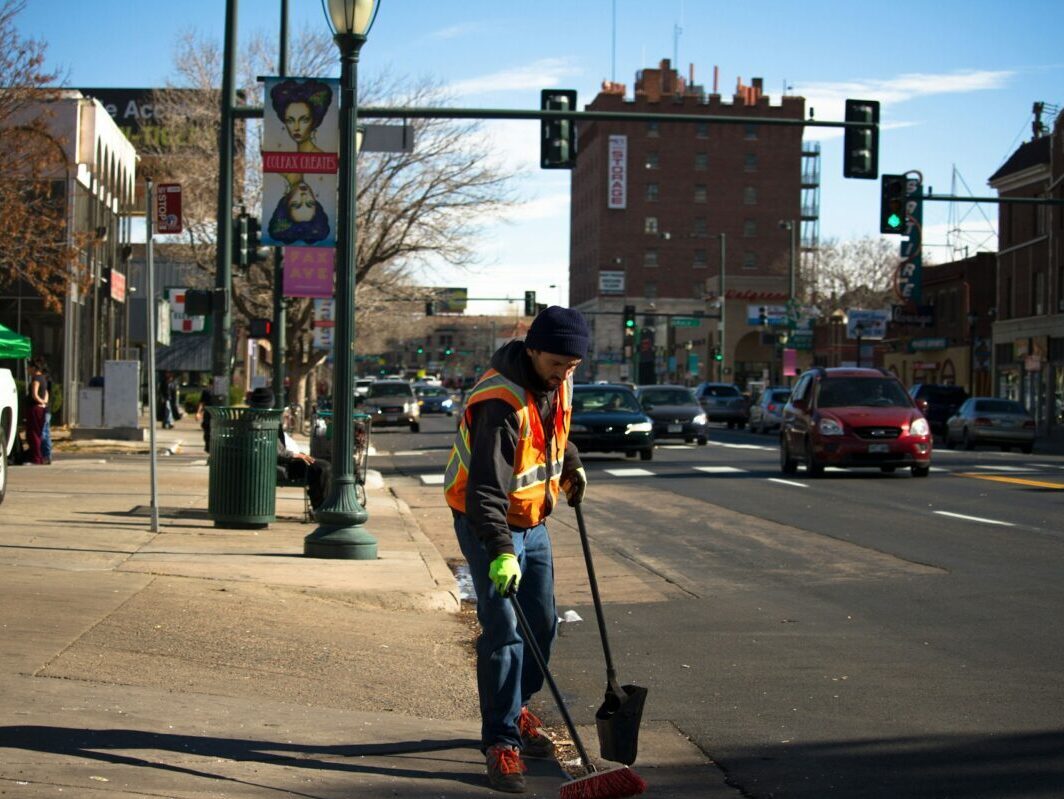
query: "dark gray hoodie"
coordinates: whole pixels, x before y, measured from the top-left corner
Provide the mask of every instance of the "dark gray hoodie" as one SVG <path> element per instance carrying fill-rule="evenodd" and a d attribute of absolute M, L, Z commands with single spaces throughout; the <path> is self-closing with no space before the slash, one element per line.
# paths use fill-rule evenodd
<path fill-rule="evenodd" d="M 466 492 L 466 513 L 475 533 L 484 544 L 491 559 L 505 553 L 514 554 L 511 531 L 507 521 L 509 502 L 509 487 L 512 476 L 519 429 L 517 411 L 504 400 L 491 399 L 477 403 L 469 411 L 471 461 Z M 514 340 L 500 348 L 492 357 L 491 366 L 510 380 L 531 392 L 537 404 L 549 445 L 554 430 L 553 405 L 557 389 L 551 390 L 536 372 L 522 340 Z M 563 464 L 563 474 L 568 474 L 581 466 L 577 450 L 573 442 L 567 442 Z M 547 506 L 545 516 L 553 510 L 549 493 L 545 486 Z"/>

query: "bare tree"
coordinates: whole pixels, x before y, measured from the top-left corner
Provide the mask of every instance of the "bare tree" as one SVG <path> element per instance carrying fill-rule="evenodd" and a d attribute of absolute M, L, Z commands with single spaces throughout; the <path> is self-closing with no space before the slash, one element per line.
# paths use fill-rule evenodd
<path fill-rule="evenodd" d="M 410 276 L 414 267 L 440 261 L 463 266 L 476 262 L 475 237 L 481 225 L 511 204 L 510 180 L 515 174 L 483 157 L 476 123 L 435 120 L 413 121 L 415 151 L 410 153 L 361 153 L 358 163 L 356 232 L 357 328 L 381 333 L 392 324 L 397 304 L 419 298 L 422 290 L 414 286 Z M 222 60 L 217 44 L 191 32 L 179 37 L 175 58 L 178 83 L 197 92 L 181 91 L 177 85 L 157 94 L 157 111 L 165 124 L 185 131 L 179 149 L 156 153 L 167 163 L 167 175 L 191 187 L 185 243 L 189 257 L 207 273 L 213 273 L 217 170 L 218 92 Z M 312 302 L 305 300 L 287 299 L 287 371 L 294 387 L 325 358 L 312 347 Z M 441 105 L 446 98 L 437 85 L 386 74 L 360 82 L 360 103 L 419 106 Z M 234 307 L 244 319 L 272 315 L 273 267 L 272 258 L 254 265 L 234 280 Z M 296 35 L 289 75 L 318 75 L 336 71 L 339 57 L 329 36 L 304 31 Z M 275 73 L 276 44 L 262 35 L 256 36 L 241 57 L 239 85 L 248 105 L 262 105 L 263 91 L 255 76 Z M 260 213 L 262 179 L 258 157 L 262 125 L 256 121 L 246 125 L 246 165 L 241 165 L 236 194 L 251 214 Z"/>
<path fill-rule="evenodd" d="M 89 278 L 88 272 L 71 269 L 78 259 L 80 242 L 77 237 L 67 237 L 66 207 L 72 199 L 66 197 L 68 165 L 64 144 L 49 129 L 49 103 L 59 95 L 53 87 L 61 76 L 44 70 L 46 46 L 42 42 L 21 38 L 15 26 L 15 18 L 25 7 L 25 0 L 5 0 L 0 6 L 0 91 L 0 161 L 3 171 L 0 175 L 0 265 L 0 287 L 20 279 L 39 294 L 47 308 L 59 312 L 72 277 L 85 286 Z"/>
<path fill-rule="evenodd" d="M 895 291 L 895 281 L 900 258 L 897 251 L 897 242 L 880 237 L 866 237 L 848 241 L 828 240 L 820 247 L 817 281 L 821 296 L 831 296 L 836 307 L 881 308 L 898 301 Z"/>

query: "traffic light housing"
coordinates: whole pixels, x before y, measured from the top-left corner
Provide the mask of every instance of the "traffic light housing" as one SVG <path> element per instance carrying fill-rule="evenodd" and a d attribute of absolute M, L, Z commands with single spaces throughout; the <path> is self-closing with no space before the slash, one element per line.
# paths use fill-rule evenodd
<path fill-rule="evenodd" d="M 242 213 L 233 220 L 233 264 L 242 269 L 247 269 L 250 262 L 249 229 L 249 217 Z"/>
<path fill-rule="evenodd" d="M 636 326 L 636 309 L 634 305 L 625 305 L 623 309 L 623 326 L 625 331 L 632 331 L 633 333 Z"/>
<path fill-rule="evenodd" d="M 767 314 L 765 306 L 760 306 L 758 310 L 758 321 L 759 325 L 763 327 L 767 324 Z"/>
<path fill-rule="evenodd" d="M 906 226 L 907 180 L 905 175 L 884 174 L 881 179 L 880 232 L 888 234 L 901 234 L 905 232 Z"/>
<path fill-rule="evenodd" d="M 272 320 L 264 318 L 254 318 L 249 320 L 248 333 L 248 337 L 254 339 L 265 338 L 269 338 L 272 333 L 273 324 Z"/>
<path fill-rule="evenodd" d="M 723 355 L 719 347 L 715 347 L 712 352 L 713 360 L 719 362 L 723 360 Z"/>
<path fill-rule="evenodd" d="M 537 314 L 536 292 L 534 291 L 525 291 L 524 296 L 524 315 L 533 317 Z"/>
<path fill-rule="evenodd" d="M 541 169 L 571 169 L 575 166 L 576 148 L 576 123 L 569 119 L 542 119 L 541 124 Z M 545 89 L 541 91 L 541 110 L 568 111 L 576 111 L 577 94 L 575 90 Z"/>
<path fill-rule="evenodd" d="M 257 263 L 266 261 L 269 256 L 269 247 L 263 247 L 260 240 L 261 228 L 259 220 L 256 216 L 246 216 L 248 257 L 249 263 Z"/>
<path fill-rule="evenodd" d="M 845 178 L 875 179 L 878 175 L 878 150 L 880 105 L 878 101 L 847 99 L 845 103 L 845 122 L 867 123 L 868 127 L 846 127 L 844 135 L 844 156 L 843 173 Z"/>

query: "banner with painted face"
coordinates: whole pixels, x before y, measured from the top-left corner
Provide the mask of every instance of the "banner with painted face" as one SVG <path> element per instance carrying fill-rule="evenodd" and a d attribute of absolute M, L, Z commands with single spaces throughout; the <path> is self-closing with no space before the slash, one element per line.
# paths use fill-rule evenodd
<path fill-rule="evenodd" d="M 339 81 L 335 79 L 311 78 L 274 77 L 265 79 L 265 95 L 262 146 L 263 170 L 263 195 L 261 229 L 261 242 L 266 245 L 283 246 L 335 247 L 337 214 L 339 127 L 338 117 Z"/>

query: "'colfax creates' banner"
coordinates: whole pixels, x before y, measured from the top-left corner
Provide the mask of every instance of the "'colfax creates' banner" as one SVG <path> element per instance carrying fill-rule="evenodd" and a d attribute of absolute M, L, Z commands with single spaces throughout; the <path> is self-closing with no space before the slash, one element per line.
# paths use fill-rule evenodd
<path fill-rule="evenodd" d="M 265 96 L 262 152 L 264 177 L 263 194 L 262 244 L 279 246 L 334 247 L 336 242 L 337 186 L 339 130 L 338 115 L 339 81 L 334 79 L 273 77 L 264 80 Z"/>

